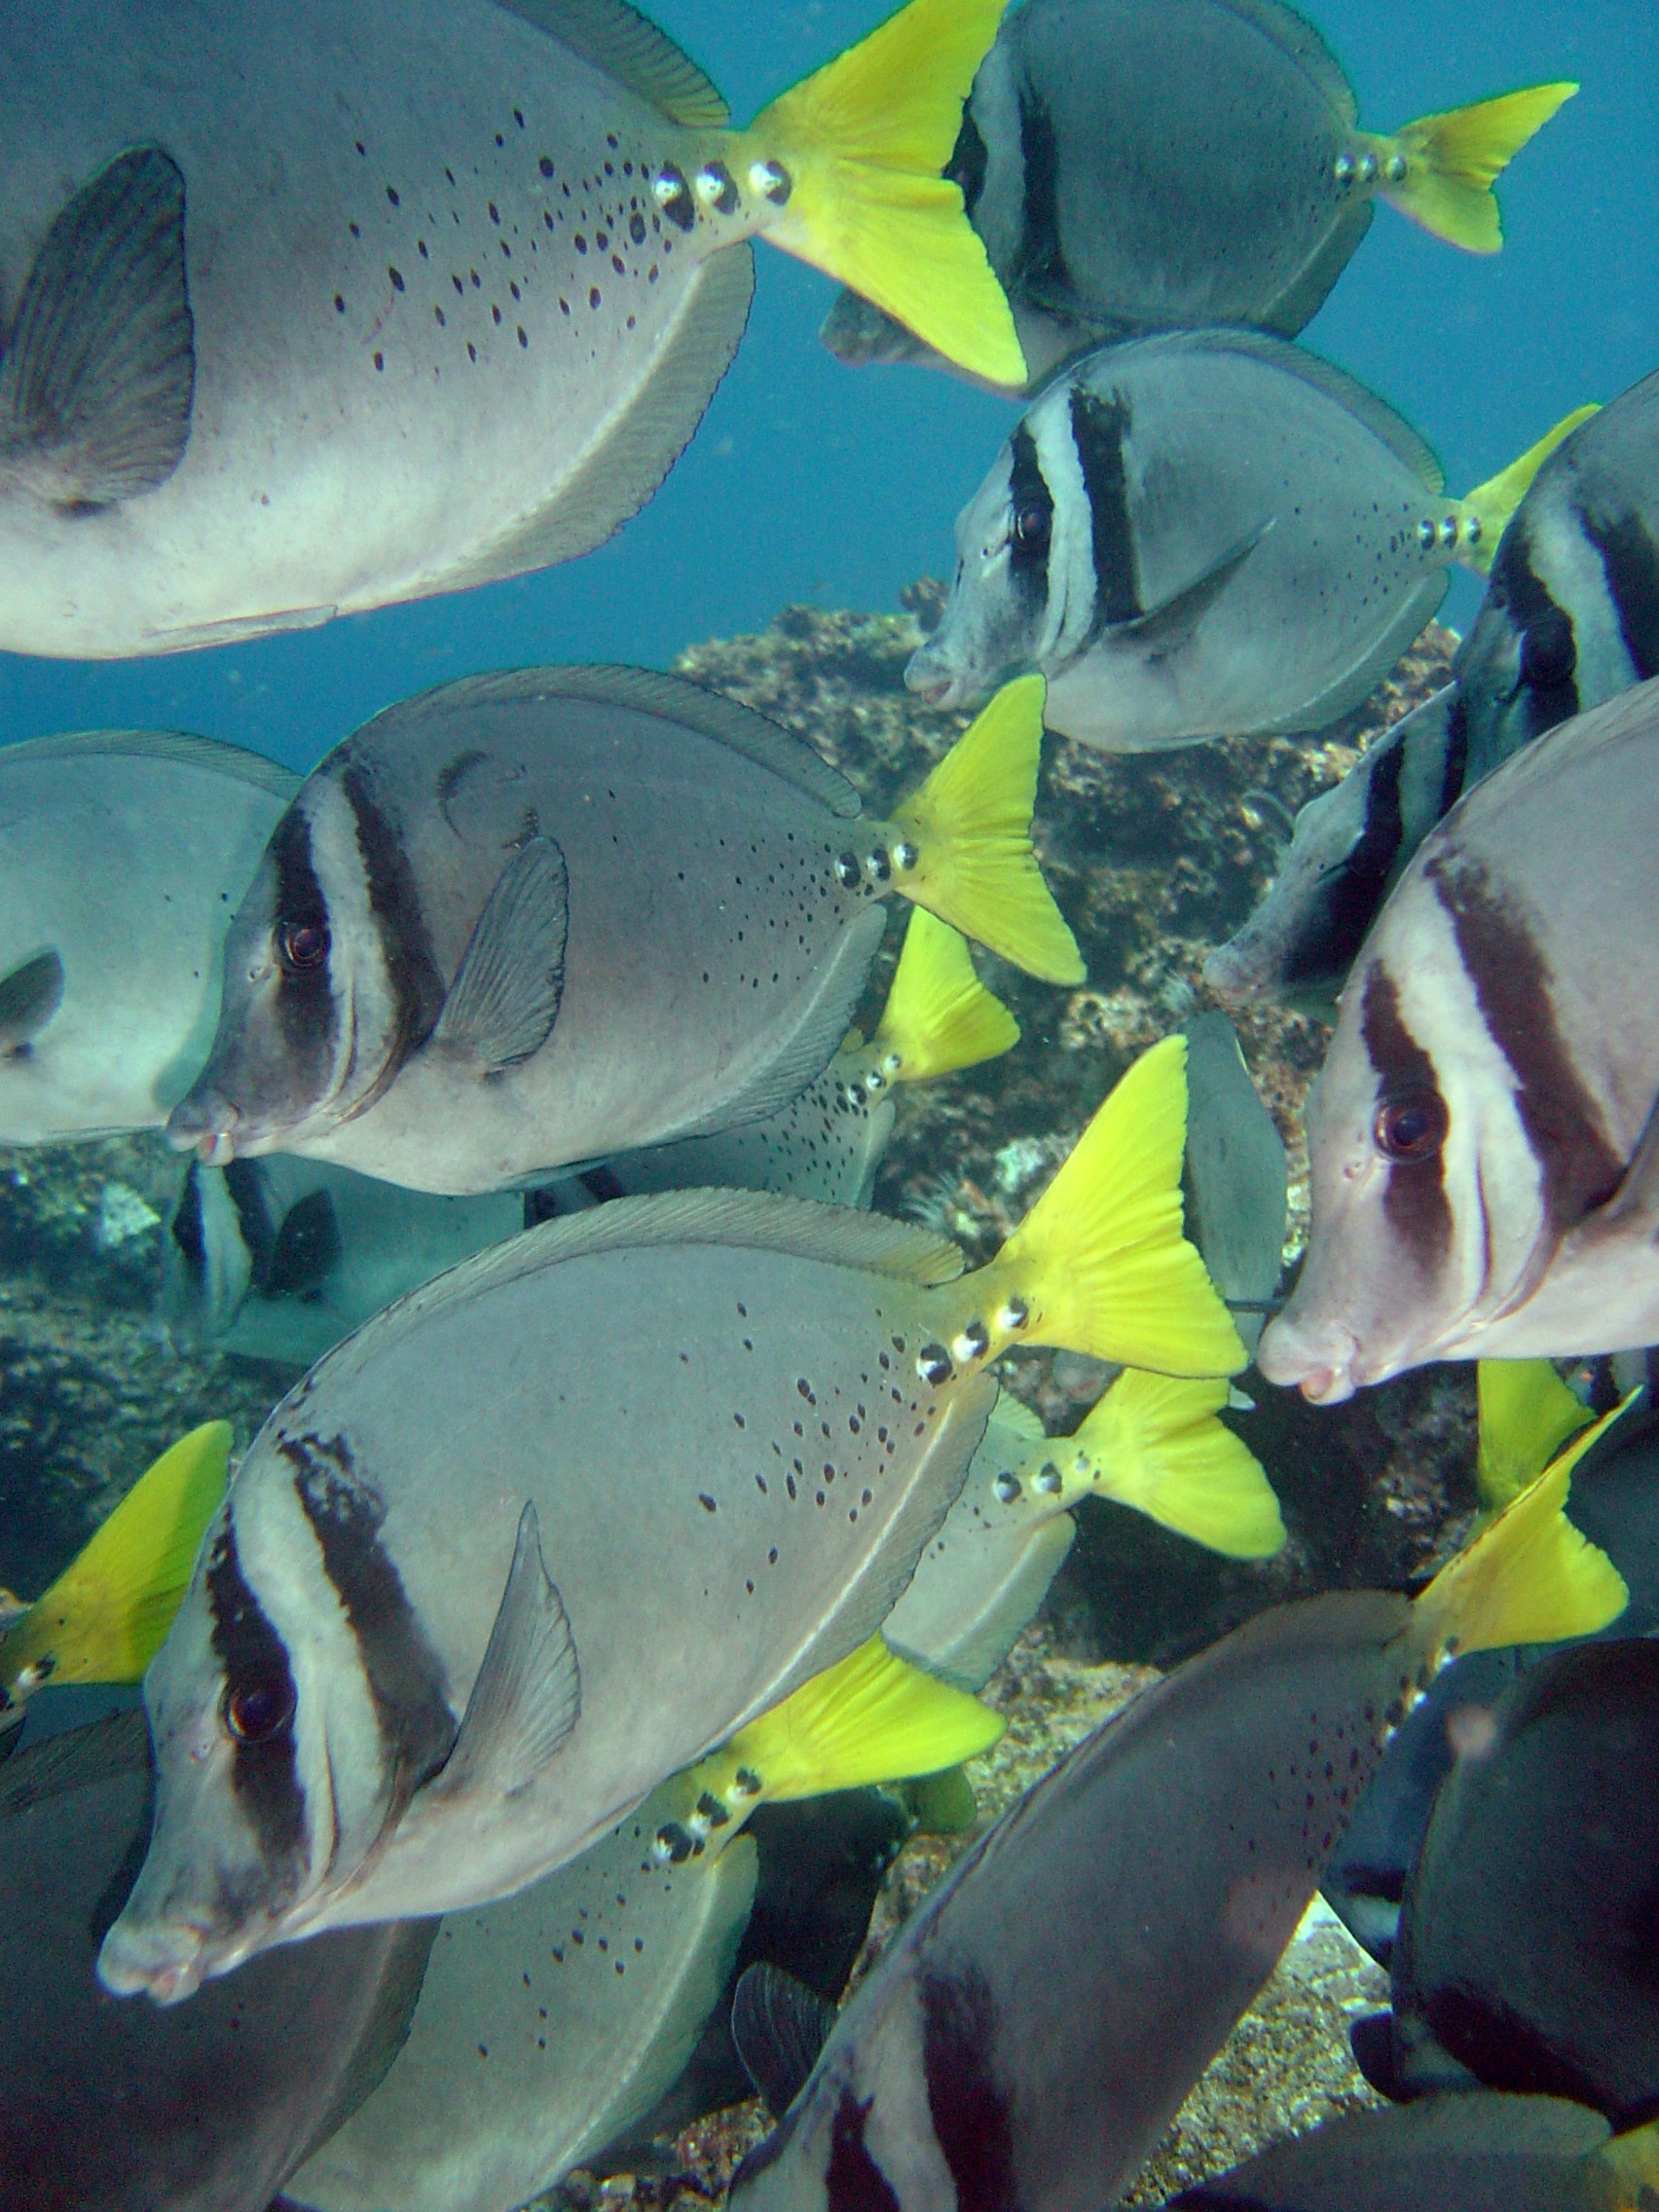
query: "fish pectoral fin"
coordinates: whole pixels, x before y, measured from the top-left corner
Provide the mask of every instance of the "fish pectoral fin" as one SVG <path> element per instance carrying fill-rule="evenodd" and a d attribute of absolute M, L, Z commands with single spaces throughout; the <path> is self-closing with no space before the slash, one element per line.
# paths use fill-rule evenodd
<path fill-rule="evenodd" d="M 55 948 L 49 948 L 21 962 L 0 980 L 0 1053 L 15 1053 L 31 1044 L 55 1014 L 63 997 L 64 974 L 61 959 Z"/>
<path fill-rule="evenodd" d="M 730 2033 L 744 2069 L 774 2118 L 781 2118 L 804 2086 L 837 2019 L 837 2007 L 786 1971 L 767 1961 L 753 1963 L 739 1978 L 732 1996 Z"/>
<path fill-rule="evenodd" d="M 184 177 L 169 154 L 151 144 L 123 153 L 81 189 L 55 218 L 29 274 L 0 371 L 0 463 L 26 468 L 32 486 L 54 506 L 73 510 L 105 507 L 158 487 L 177 468 L 189 437 L 195 380 L 194 323 L 187 283 Z"/>
<path fill-rule="evenodd" d="M 484 1788 L 510 1796 L 528 1786 L 561 1750 L 576 1724 L 581 1707 L 580 1670 L 571 1630 L 559 1592 L 545 1570 L 535 1503 L 527 1502 L 521 1515 L 512 1565 L 484 1657 L 450 1759 L 424 1794 L 450 1799 Z"/>
<path fill-rule="evenodd" d="M 1112 635 L 1133 639 L 1138 645 L 1168 653 L 1184 644 L 1201 619 L 1270 533 L 1277 517 L 1271 517 L 1220 556 L 1208 569 L 1164 601 L 1121 624 L 1113 625 Z"/>
<path fill-rule="evenodd" d="M 1598 1242 L 1609 1235 L 1627 1237 L 1633 1235 L 1659 1237 L 1659 1099 L 1655 1100 L 1619 1185 L 1609 1198 L 1580 1223 L 1571 1234 L 1575 1238 Z"/>
<path fill-rule="evenodd" d="M 555 839 L 536 834 L 522 846 L 498 878 L 480 916 L 435 1027 L 433 1043 L 490 1074 L 521 1063 L 541 1048 L 553 1029 L 562 998 L 569 919 L 569 876 L 563 852 Z"/>

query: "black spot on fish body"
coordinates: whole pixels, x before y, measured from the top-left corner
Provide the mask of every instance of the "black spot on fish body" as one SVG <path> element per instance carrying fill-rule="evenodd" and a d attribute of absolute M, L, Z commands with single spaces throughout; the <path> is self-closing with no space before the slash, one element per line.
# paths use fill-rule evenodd
<path fill-rule="evenodd" d="M 830 2156 L 825 2175 L 827 2212 L 903 2212 L 899 2198 L 866 2145 L 865 2134 L 873 2099 L 861 2102 L 849 2086 L 843 2087 L 832 2123 Z"/>
<path fill-rule="evenodd" d="M 377 802 L 369 773 L 354 763 L 346 768 L 340 783 L 354 817 L 357 844 L 386 974 L 395 1006 L 390 1046 L 376 1093 L 392 1079 L 405 1060 L 428 1041 L 443 1006 L 447 988 L 436 964 L 414 873 L 392 823 Z"/>
<path fill-rule="evenodd" d="M 929 2108 L 937 2139 L 955 2185 L 957 2212 L 1018 2212 L 1011 2110 L 993 2076 L 991 2060 L 996 2031 L 995 2009 L 988 1984 L 980 1972 L 970 1968 L 960 1974 L 925 1972 L 918 1987 L 923 2015 L 923 2059 Z"/>
<path fill-rule="evenodd" d="M 267 1691 L 292 1704 L 295 1692 L 287 1649 L 241 1572 L 234 1522 L 228 1515 L 210 1547 L 203 1582 L 210 1614 L 210 1640 L 225 1678 L 225 1700 Z M 304 1863 L 307 1799 L 298 1772 L 294 1732 L 290 1726 L 257 1743 L 231 1734 L 233 1792 L 253 1829 L 266 1869 L 275 1879 L 296 1875 Z"/>
<path fill-rule="evenodd" d="M 1090 636 L 1134 619 L 1143 612 L 1138 593 L 1134 535 L 1124 462 L 1124 445 L 1130 426 L 1130 413 L 1123 399 L 1096 394 L 1079 383 L 1073 387 L 1070 402 L 1071 430 L 1089 507 L 1095 601 Z"/>
<path fill-rule="evenodd" d="M 410 1601 L 399 1571 L 381 1539 L 387 1509 L 378 1492 L 357 1471 L 344 1437 L 284 1436 L 277 1447 L 293 1468 L 296 1493 L 319 1545 L 323 1567 L 350 1625 L 372 1698 L 391 1782 L 393 1806 L 399 1809 L 448 1759 L 459 1732 L 445 1693 L 444 1670 Z"/>
<path fill-rule="evenodd" d="M 1483 864 L 1453 849 L 1434 855 L 1426 870 L 1437 899 L 1452 921 L 1458 949 L 1488 1029 L 1516 1078 L 1516 1109 L 1539 1167 L 1548 1221 L 1557 1232 L 1565 1232 L 1614 1195 L 1627 1164 L 1607 1140 L 1594 1100 L 1580 1079 L 1555 1015 L 1550 969 L 1524 918 L 1492 881 Z"/>
<path fill-rule="evenodd" d="M 1451 1245 L 1452 1214 L 1444 1181 L 1444 1154 L 1438 1151 L 1432 1159 L 1404 1164 L 1386 1163 L 1382 1211 L 1406 1250 L 1425 1275 L 1432 1276 L 1443 1264 Z M 1361 1031 L 1366 1052 L 1379 1079 L 1379 1098 L 1418 1089 L 1441 1097 L 1433 1062 L 1407 1027 L 1400 1014 L 1397 988 L 1380 961 L 1370 967 L 1363 986 Z"/>
<path fill-rule="evenodd" d="M 1640 682 L 1659 673 L 1659 546 L 1638 514 L 1628 513 L 1604 521 L 1586 514 L 1583 519 L 1586 535 L 1600 556 L 1622 639 Z"/>

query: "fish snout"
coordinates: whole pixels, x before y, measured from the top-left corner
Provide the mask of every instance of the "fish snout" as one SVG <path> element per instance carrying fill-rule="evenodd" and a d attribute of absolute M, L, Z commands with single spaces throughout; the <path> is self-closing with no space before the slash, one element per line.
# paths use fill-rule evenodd
<path fill-rule="evenodd" d="M 1212 950 L 1204 962 L 1201 978 L 1206 988 L 1225 1005 L 1235 1007 L 1247 1004 L 1261 995 L 1262 983 L 1259 966 L 1238 939 L 1235 939 Z"/>
<path fill-rule="evenodd" d="M 1340 1323 L 1308 1320 L 1297 1314 L 1293 1305 L 1267 1324 L 1257 1348 L 1256 1363 L 1261 1374 L 1275 1386 L 1298 1387 L 1309 1403 L 1327 1405 L 1341 1403 L 1353 1395 L 1361 1378 L 1355 1372 L 1358 1346 L 1353 1334 Z"/>
<path fill-rule="evenodd" d="M 114 1996 L 129 1997 L 145 1991 L 157 2005 L 171 2006 L 194 1994 L 205 1972 L 205 1934 L 201 1928 L 184 1921 L 129 1924 L 125 1914 L 110 1927 L 99 1952 L 96 1970 L 100 1984 Z"/>
<path fill-rule="evenodd" d="M 180 1152 L 195 1151 L 205 1166 L 225 1166 L 235 1156 L 237 1131 L 242 1120 L 241 1111 L 215 1089 L 198 1088 L 177 1104 L 168 1119 L 166 1133 L 170 1146 Z"/>
<path fill-rule="evenodd" d="M 904 671 L 905 687 L 937 711 L 962 706 L 970 695 L 966 679 L 947 664 L 943 654 L 926 644 L 912 655 Z"/>

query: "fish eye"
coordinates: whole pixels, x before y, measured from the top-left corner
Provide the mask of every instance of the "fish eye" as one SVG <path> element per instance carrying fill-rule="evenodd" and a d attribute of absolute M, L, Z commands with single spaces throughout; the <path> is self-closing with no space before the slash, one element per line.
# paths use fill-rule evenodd
<path fill-rule="evenodd" d="M 241 1743 L 258 1744 L 270 1741 L 290 1726 L 295 1709 L 295 1695 L 291 1682 L 276 1676 L 254 1677 L 233 1688 L 228 1685 L 223 1700 L 223 1715 L 228 1732 Z"/>
<path fill-rule="evenodd" d="M 1014 545 L 1022 552 L 1037 552 L 1047 547 L 1051 538 L 1051 519 L 1050 510 L 1038 501 L 1026 501 L 1014 510 L 1011 535 Z"/>
<path fill-rule="evenodd" d="M 326 925 L 319 923 L 291 923 L 280 926 L 278 934 L 278 948 L 282 966 L 292 973 L 313 970 L 326 959 L 330 945 L 330 935 Z"/>
<path fill-rule="evenodd" d="M 1574 673 L 1576 666 L 1576 645 L 1570 621 L 1558 612 L 1544 617 L 1527 628 L 1522 644 L 1521 670 L 1523 682 L 1537 688 L 1547 689 L 1563 683 Z"/>
<path fill-rule="evenodd" d="M 1403 1165 L 1424 1162 L 1438 1156 L 1449 1130 L 1449 1117 L 1444 1101 L 1436 1090 L 1419 1086 L 1384 1098 L 1377 1108 L 1372 1132 L 1379 1153 L 1391 1162 Z"/>

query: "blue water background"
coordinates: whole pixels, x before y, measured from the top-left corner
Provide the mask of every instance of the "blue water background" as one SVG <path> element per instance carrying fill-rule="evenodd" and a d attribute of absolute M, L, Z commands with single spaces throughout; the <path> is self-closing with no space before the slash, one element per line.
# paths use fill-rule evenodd
<path fill-rule="evenodd" d="M 952 517 L 981 477 L 1015 410 L 934 373 L 842 368 L 817 345 L 816 328 L 833 294 L 828 280 L 761 244 L 755 311 L 744 346 L 692 445 L 651 505 L 608 546 L 580 562 L 511 583 L 378 612 L 256 645 L 123 664 L 54 664 L 0 656 L 0 739 L 117 723 L 183 727 L 252 746 L 303 767 L 389 700 L 476 669 L 551 660 L 623 659 L 663 666 L 688 642 L 760 627 L 786 602 L 888 608 L 911 577 L 949 570 Z M 1525 83 L 1574 76 L 1584 88 L 1518 162 L 1500 187 L 1508 243 L 1495 260 L 1470 258 L 1422 236 L 1386 206 L 1306 339 L 1389 399 L 1436 446 L 1455 493 L 1502 466 L 1570 406 L 1615 394 L 1659 363 L 1659 6 L 1649 0 L 1330 0 L 1310 10 L 1357 88 L 1362 122 L 1375 129 Z M 882 1 L 655 0 L 653 15 L 714 76 L 739 120 L 883 17 Z M 1479 590 L 1459 576 L 1447 612 L 1466 620 Z"/>

